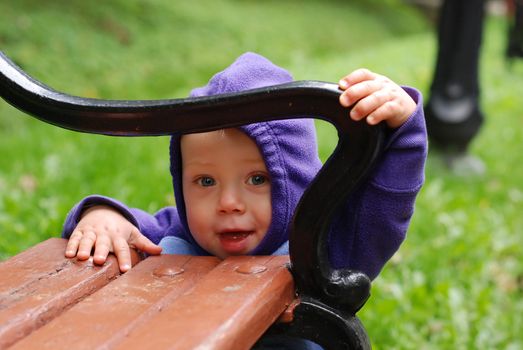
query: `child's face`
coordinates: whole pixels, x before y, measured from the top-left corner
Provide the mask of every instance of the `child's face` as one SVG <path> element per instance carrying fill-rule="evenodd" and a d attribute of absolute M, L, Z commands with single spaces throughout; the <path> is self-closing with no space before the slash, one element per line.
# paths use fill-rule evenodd
<path fill-rule="evenodd" d="M 256 247 L 266 234 L 271 221 L 272 211 L 270 178 L 263 159 L 254 141 L 237 129 L 225 129 L 211 132 L 185 135 L 181 138 L 182 170 L 183 193 L 187 214 L 188 225 L 195 240 L 208 252 L 221 258 L 229 256 L 246 254 Z"/>

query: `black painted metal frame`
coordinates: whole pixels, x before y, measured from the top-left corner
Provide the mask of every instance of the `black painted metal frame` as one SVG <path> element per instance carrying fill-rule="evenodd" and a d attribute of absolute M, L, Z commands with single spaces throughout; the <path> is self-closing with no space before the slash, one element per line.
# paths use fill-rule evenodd
<path fill-rule="evenodd" d="M 159 100 L 112 100 L 92 99 L 73 96 L 56 91 L 30 77 L 0 52 L 0 96 L 15 107 L 43 121 L 64 128 L 81 132 L 119 136 L 139 136 L 166 135 L 207 131 L 262 121 L 310 117 L 323 119 L 334 125 L 338 131 L 339 141 L 335 150 L 304 194 L 295 212 L 290 237 L 290 249 L 291 269 L 301 302 L 296 308 L 293 323 L 274 326 L 271 332 L 289 334 L 311 339 L 328 349 L 368 349 L 370 345 L 365 330 L 355 315 L 370 295 L 370 279 L 361 272 L 344 269 L 333 269 L 329 261 L 327 245 L 328 231 L 335 212 L 358 187 L 380 155 L 384 141 L 385 133 L 383 125 L 370 126 L 364 122 L 355 122 L 348 118 L 348 110 L 341 107 L 338 101 L 340 91 L 336 84 L 313 81 L 300 81 L 237 93 L 195 98 Z M 319 336 L 309 332 L 313 328 L 321 331 Z"/>

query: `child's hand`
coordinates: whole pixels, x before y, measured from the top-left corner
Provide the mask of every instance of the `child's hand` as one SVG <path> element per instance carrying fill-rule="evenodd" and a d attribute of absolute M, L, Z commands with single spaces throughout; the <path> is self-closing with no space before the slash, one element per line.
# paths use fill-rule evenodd
<path fill-rule="evenodd" d="M 345 90 L 340 96 L 340 104 L 345 107 L 353 106 L 349 116 L 356 121 L 365 118 L 368 124 L 374 125 L 384 120 L 390 128 L 396 128 L 402 125 L 416 109 L 416 104 L 412 98 L 399 86 L 388 78 L 365 69 L 358 69 L 343 78 L 339 82 L 340 89 Z"/>
<path fill-rule="evenodd" d="M 105 262 L 109 252 L 113 252 L 117 257 L 121 272 L 127 272 L 131 267 L 131 261 L 130 248 L 135 248 L 153 255 L 160 254 L 162 249 L 140 233 L 138 229 L 116 210 L 107 206 L 95 206 L 86 210 L 70 237 L 66 249 L 65 256 L 69 258 L 76 256 L 80 260 L 85 260 L 89 258 L 92 248 L 95 248 L 93 260 L 95 264 L 102 264 Z"/>

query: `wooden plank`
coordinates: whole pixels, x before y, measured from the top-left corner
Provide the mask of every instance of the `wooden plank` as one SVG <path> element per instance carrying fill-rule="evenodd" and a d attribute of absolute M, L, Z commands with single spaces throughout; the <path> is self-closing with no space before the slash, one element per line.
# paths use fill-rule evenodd
<path fill-rule="evenodd" d="M 45 324 L 69 307 L 100 288 L 119 275 L 119 269 L 115 258 L 111 255 L 104 266 L 94 266 L 91 259 L 81 262 L 76 259 L 68 259 L 64 257 L 65 248 L 67 241 L 63 239 L 52 238 L 37 245 L 0 264 L 0 274 L 2 283 L 0 285 L 0 348 L 4 348 L 9 346 Z"/>
<path fill-rule="evenodd" d="M 146 323 L 139 326 L 114 348 L 119 349 L 142 348 L 161 349 L 249 349 L 263 333 L 277 318 L 294 299 L 294 286 L 291 275 L 285 265 L 288 261 L 288 256 L 255 257 L 251 256 L 229 257 L 202 279 L 191 292 L 181 296 Z"/>
<path fill-rule="evenodd" d="M 75 349 L 111 348 L 131 332 L 134 327 L 144 324 L 157 313 L 161 311 L 181 294 L 193 287 L 201 278 L 219 263 L 219 259 L 212 257 L 198 257 L 174 255 L 162 255 L 149 257 L 113 282 L 80 302 L 62 315 L 17 343 L 11 349 L 70 349 L 73 344 Z M 132 346 L 127 349 L 136 347 Z"/>

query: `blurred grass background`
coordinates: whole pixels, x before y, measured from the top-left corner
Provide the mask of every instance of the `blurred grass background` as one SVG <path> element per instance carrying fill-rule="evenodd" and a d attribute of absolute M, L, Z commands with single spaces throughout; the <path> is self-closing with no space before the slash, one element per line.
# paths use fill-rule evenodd
<path fill-rule="evenodd" d="M 31 75 L 57 90 L 78 96 L 117 99 L 150 99 L 185 97 L 192 87 L 204 85 L 213 74 L 225 67 L 244 51 L 255 51 L 290 70 L 296 79 L 310 79 L 336 82 L 340 77 L 358 67 L 364 66 L 388 76 L 399 83 L 415 86 L 427 95 L 435 59 L 436 45 L 433 25 L 423 14 L 400 0 L 338 1 L 272 1 L 224 0 L 220 1 L 116 0 L 104 2 L 70 1 L 3 0 L 0 4 L 0 49 Z M 472 144 L 471 153 L 485 161 L 487 172 L 482 176 L 458 176 L 447 170 L 435 149 L 431 151 L 426 169 L 427 182 L 418 199 L 415 215 L 406 242 L 373 284 L 373 295 L 359 315 L 367 329 L 375 349 L 523 349 L 523 266 L 522 262 L 523 240 L 523 157 L 520 150 L 523 138 L 523 107 L 520 96 L 523 89 L 523 60 L 508 67 L 504 58 L 507 18 L 490 14 L 487 19 L 481 61 L 482 105 L 487 119 L 481 132 Z M 168 137 L 122 138 L 80 134 L 50 126 L 19 112 L 0 100 L 0 259 L 4 259 L 48 237 L 58 236 L 66 213 L 80 198 L 93 193 L 105 194 L 152 212 L 164 206 L 174 204 L 168 168 Z M 335 141 L 332 127 L 318 123 L 322 158 L 327 157 Z"/>

